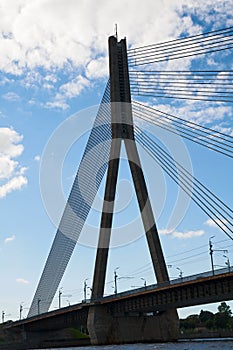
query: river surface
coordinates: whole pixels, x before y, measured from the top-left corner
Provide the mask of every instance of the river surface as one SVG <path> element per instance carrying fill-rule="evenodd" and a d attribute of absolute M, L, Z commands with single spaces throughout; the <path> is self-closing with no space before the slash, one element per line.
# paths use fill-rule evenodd
<path fill-rule="evenodd" d="M 181 341 L 177 343 L 173 343 L 139 344 L 121 345 L 103 346 L 87 346 L 83 347 L 61 348 L 57 349 L 53 348 L 53 350 L 207 350 L 211 349 L 216 350 L 216 349 L 227 350 L 233 349 L 233 339 L 229 340 L 213 340 L 197 341 L 199 340 L 191 341 Z M 41 349 L 36 349 L 39 350 Z"/>

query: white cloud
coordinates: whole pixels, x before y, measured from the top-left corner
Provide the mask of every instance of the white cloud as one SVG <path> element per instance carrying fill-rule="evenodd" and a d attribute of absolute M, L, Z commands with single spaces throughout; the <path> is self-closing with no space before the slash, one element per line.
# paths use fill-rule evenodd
<path fill-rule="evenodd" d="M 5 184 L 1 186 L 0 187 L 0 198 L 2 198 L 6 196 L 8 194 L 15 190 L 19 190 L 20 189 L 28 183 L 27 178 L 23 176 L 16 176 L 11 179 Z"/>
<path fill-rule="evenodd" d="M 81 90 L 82 92 L 84 88 L 89 86 L 90 84 L 90 83 L 87 79 L 80 75 L 79 74 L 76 78 L 69 82 L 60 86 L 59 91 L 60 89 L 61 97 L 63 97 L 64 96 L 68 98 L 72 98 L 80 94 Z"/>
<path fill-rule="evenodd" d="M 39 162 L 40 160 L 40 156 L 38 155 L 37 154 L 34 158 L 35 161 Z"/>
<path fill-rule="evenodd" d="M 229 127 L 225 127 L 220 125 L 216 125 L 215 128 L 215 130 L 220 132 L 223 133 L 224 133 L 233 137 L 233 128 Z"/>
<path fill-rule="evenodd" d="M 17 283 L 24 284 L 29 284 L 29 281 L 25 279 L 21 278 L 17 278 L 16 281 Z"/>
<path fill-rule="evenodd" d="M 13 236 L 8 237 L 4 240 L 4 244 L 5 242 L 6 244 L 11 242 L 15 240 L 15 235 L 11 235 Z"/>
<path fill-rule="evenodd" d="M 161 229 L 160 231 L 159 229 L 159 234 L 164 235 L 171 235 L 173 231 L 171 230 L 165 229 Z"/>
<path fill-rule="evenodd" d="M 24 148 L 22 144 L 20 144 L 23 138 L 21 134 L 20 136 L 14 129 L 10 128 L 0 128 L 0 198 L 2 198 L 12 191 L 21 189 L 25 185 L 27 184 L 27 179 L 24 175 L 27 168 L 22 166 L 13 158 L 19 157 L 23 152 Z"/>
<path fill-rule="evenodd" d="M 173 237 L 180 239 L 187 239 L 195 237 L 199 237 L 205 234 L 205 232 L 204 230 L 200 230 L 192 231 L 192 230 L 185 232 L 174 231 L 165 229 L 161 230 L 159 230 L 159 234 L 164 235 L 171 235 Z"/>
<path fill-rule="evenodd" d="M 20 167 L 20 168 L 16 173 L 16 175 L 24 175 L 28 168 L 26 167 L 22 167 L 24 166 Z"/>
<path fill-rule="evenodd" d="M 214 14 L 212 10 L 213 6 L 212 1 L 176 0 L 148 0 L 145 6 L 141 5 L 141 0 L 120 0 L 116 3 L 105 0 L 82 0 L 78 1 L 74 0 L 65 1 L 61 0 L 1 0 L 0 16 L 1 20 L 0 29 L 3 34 L 0 42 L 1 58 L 0 69 L 17 74 L 22 73 L 26 67 L 32 69 L 39 66 L 51 71 L 54 67 L 63 68 L 70 63 L 76 66 L 85 66 L 93 60 L 99 61 L 98 56 L 107 52 L 107 37 L 113 33 L 114 23 L 118 23 L 119 37 L 127 35 L 132 44 L 140 45 L 149 44 L 163 40 L 176 37 L 182 32 L 186 34 L 194 34 L 199 33 L 201 29 L 200 25 L 194 25 L 191 14 L 196 13 L 215 25 L 216 20 L 225 23 L 232 9 L 230 2 L 217 2 Z"/>
<path fill-rule="evenodd" d="M 101 78 L 107 76 L 108 72 L 108 61 L 107 57 L 100 57 L 99 59 L 93 60 L 89 63 L 88 64 L 86 70 L 86 74 L 89 79 Z"/>
<path fill-rule="evenodd" d="M 2 179 L 9 178 L 14 171 L 18 163 L 15 161 L 14 161 L 7 156 L 2 155 L 1 157 L 0 155 L 0 180 Z"/>
<path fill-rule="evenodd" d="M 217 227 L 216 223 L 211 219 L 209 219 L 204 223 L 207 225 L 211 227 Z"/>
<path fill-rule="evenodd" d="M 65 110 L 70 107 L 69 106 L 66 101 L 66 100 L 71 99 L 77 96 L 86 88 L 90 86 L 90 81 L 81 75 L 79 75 L 67 83 L 61 85 L 59 88 L 59 92 L 56 95 L 53 101 L 49 101 L 44 105 L 48 108 L 59 108 L 63 110 Z"/>
<path fill-rule="evenodd" d="M 173 232 L 173 236 L 177 238 L 184 239 L 186 239 L 194 237 L 199 237 L 205 234 L 204 230 L 198 230 L 196 231 L 179 232 L 176 232 L 178 231 Z"/>
<path fill-rule="evenodd" d="M 9 92 L 7 93 L 3 95 L 2 94 L 2 98 L 4 98 L 4 99 L 12 102 L 19 101 L 20 99 L 19 95 L 18 95 L 14 92 Z"/>
<path fill-rule="evenodd" d="M 211 219 L 209 219 L 204 223 L 210 227 L 217 228 L 223 227 L 223 228 L 227 227 L 224 225 L 228 222 L 226 220 L 222 220 L 222 221 L 218 219 L 216 219 L 216 222 Z"/>
<path fill-rule="evenodd" d="M 46 83 L 44 83 L 43 86 L 43 88 L 49 90 L 53 89 L 53 85 Z"/>
<path fill-rule="evenodd" d="M 220 105 L 216 106 L 211 106 L 213 105 L 200 102 L 198 104 L 194 102 L 184 103 L 181 102 L 179 106 L 173 106 L 170 104 L 162 104 L 156 105 L 156 109 L 157 109 L 163 112 L 168 113 L 181 118 L 203 125 L 207 125 L 214 124 L 210 127 L 220 131 L 219 123 L 224 121 L 224 118 L 230 119 L 232 117 L 233 113 L 232 107 Z M 225 128 L 225 131 L 228 131 L 228 134 L 231 134 L 232 130 L 231 128 Z"/>
<path fill-rule="evenodd" d="M 44 79 L 45 79 L 45 81 L 52 83 L 56 83 L 57 82 L 57 78 L 55 74 L 50 74 L 46 75 Z"/>
<path fill-rule="evenodd" d="M 108 70 L 107 57 L 107 37 L 114 34 L 114 24 L 118 22 L 118 33 L 119 38 L 126 36 L 129 45 L 141 46 L 176 38 L 182 34 L 187 35 L 193 35 L 203 31 L 202 25 L 193 23 L 193 14 L 216 27 L 231 25 L 229 17 L 232 10 L 230 1 L 215 1 L 215 12 L 212 1 L 192 0 L 147 0 L 146 5 L 142 6 L 141 0 L 120 0 L 116 2 L 110 2 L 106 0 L 68 0 L 1 0 L 0 16 L 1 20 L 0 25 L 0 49 L 1 55 L 0 70 L 4 72 L 22 76 L 23 86 L 27 88 L 34 88 L 39 85 L 49 93 L 54 92 L 55 96 L 46 103 L 40 104 L 47 108 L 59 108 L 64 110 L 68 108 L 67 100 L 79 94 L 85 88 L 92 86 L 87 79 L 98 79 L 106 76 Z M 170 61 L 166 69 L 190 69 L 191 59 L 184 60 Z M 59 88 L 59 78 L 57 73 L 61 69 L 63 73 L 63 78 L 68 82 Z M 73 72 L 78 75 L 78 82 L 73 80 Z"/>
<path fill-rule="evenodd" d="M 49 109 L 57 108 L 60 109 L 65 110 L 69 108 L 69 106 L 65 101 L 64 103 L 64 99 L 60 96 L 61 100 L 58 99 L 58 100 L 51 102 L 47 102 L 44 106 Z"/>
<path fill-rule="evenodd" d="M 5 127 L 6 128 L 0 128 L 0 154 L 5 156 L 16 157 L 20 156 L 22 154 L 23 150 L 24 149 L 22 144 L 18 144 L 23 140 L 23 136 L 18 134 L 13 128 L 9 128 Z"/>

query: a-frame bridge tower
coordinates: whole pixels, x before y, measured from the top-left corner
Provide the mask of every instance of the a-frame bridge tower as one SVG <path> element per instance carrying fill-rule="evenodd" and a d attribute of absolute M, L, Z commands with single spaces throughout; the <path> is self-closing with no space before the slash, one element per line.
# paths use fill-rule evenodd
<path fill-rule="evenodd" d="M 134 128 L 132 114 L 126 43 L 126 39 L 122 39 L 119 43 L 114 35 L 109 38 L 109 58 L 110 80 L 111 112 L 111 122 L 112 136 L 110 153 L 101 222 L 92 291 L 92 301 L 96 301 L 103 296 L 104 292 L 107 262 L 113 217 L 117 181 L 120 158 L 121 145 L 124 141 L 127 156 L 146 236 L 154 269 L 158 283 L 168 282 L 169 278 L 152 209 L 146 185 L 134 136 Z M 88 327 L 93 344 L 100 344 L 143 341 L 166 341 L 173 340 L 178 338 L 178 318 L 176 310 L 170 310 L 161 314 L 153 315 L 124 315 L 116 317 L 103 308 L 97 305 L 90 309 L 88 319 Z"/>

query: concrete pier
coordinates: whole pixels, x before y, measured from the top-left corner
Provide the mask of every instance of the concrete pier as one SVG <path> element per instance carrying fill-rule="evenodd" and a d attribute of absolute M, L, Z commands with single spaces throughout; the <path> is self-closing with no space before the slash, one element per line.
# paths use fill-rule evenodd
<path fill-rule="evenodd" d="M 176 341 L 179 337 L 179 323 L 176 310 L 169 310 L 153 315 L 128 315 L 113 317 L 104 306 L 93 306 L 89 311 L 88 321 L 87 325 L 92 345 L 117 344 L 145 342 L 161 342 Z"/>

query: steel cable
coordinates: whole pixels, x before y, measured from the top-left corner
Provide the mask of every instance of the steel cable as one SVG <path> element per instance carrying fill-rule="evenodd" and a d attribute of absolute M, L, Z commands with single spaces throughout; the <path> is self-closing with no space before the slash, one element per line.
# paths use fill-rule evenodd
<path fill-rule="evenodd" d="M 128 57 L 130 66 L 136 66 L 148 64 L 165 61 L 169 59 L 171 60 L 195 56 L 202 54 L 204 54 L 226 50 L 233 48 L 233 31 L 232 27 L 224 29 L 216 31 L 174 40 L 166 42 L 128 50 Z"/>
<path fill-rule="evenodd" d="M 141 119 L 149 122 L 161 128 L 178 135 L 183 137 L 193 142 L 227 156 L 233 159 L 233 138 L 229 135 L 221 133 L 215 132 L 215 130 L 210 129 L 206 129 L 202 127 L 197 124 L 186 121 L 167 113 L 162 112 L 158 110 L 143 105 L 133 101 L 133 111 L 136 116 Z"/>
<path fill-rule="evenodd" d="M 231 240 L 233 238 L 228 231 L 233 232 L 231 220 L 232 216 L 228 214 L 228 210 L 232 211 L 229 207 L 225 206 L 224 210 L 222 210 L 222 201 L 216 202 L 218 201 L 212 198 L 212 192 L 210 191 L 198 181 L 187 172 L 178 162 L 174 161 L 172 157 L 165 151 L 149 136 L 138 127 L 136 125 L 135 129 L 136 133 L 136 139 L 148 152 L 153 158 L 166 172 L 183 190 L 215 223 Z M 196 192 L 192 191 L 192 185 L 195 191 Z M 211 205 L 211 208 L 207 205 L 207 204 Z M 221 212 L 224 211 L 224 214 Z M 228 218 L 226 215 L 227 212 Z"/>

